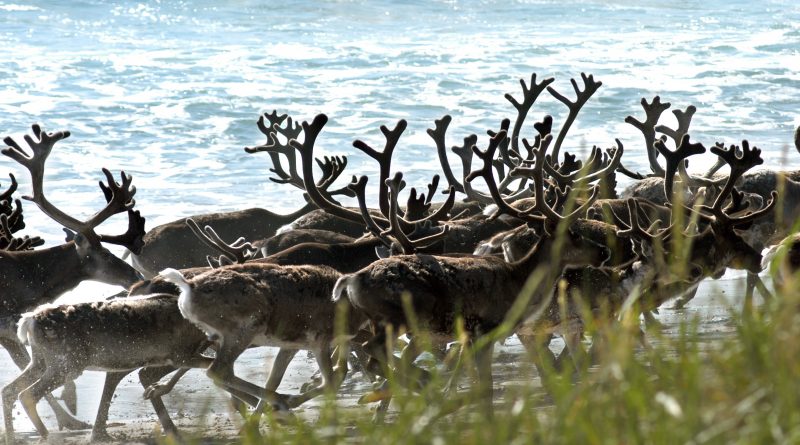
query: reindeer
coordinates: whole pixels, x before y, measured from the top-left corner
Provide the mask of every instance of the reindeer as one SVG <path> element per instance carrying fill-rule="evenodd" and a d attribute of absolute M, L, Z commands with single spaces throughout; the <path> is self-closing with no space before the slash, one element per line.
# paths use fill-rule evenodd
<path fill-rule="evenodd" d="M 797 292 L 798 286 L 798 270 L 800 270 L 800 233 L 796 233 L 787 237 L 775 246 L 771 248 L 764 258 L 765 264 L 769 264 L 769 270 L 775 286 L 777 290 L 783 294 L 790 292 Z"/>
<path fill-rule="evenodd" d="M 573 221 L 586 212 L 587 204 L 565 217 L 557 214 L 540 198 L 542 186 L 540 181 L 536 188 L 537 207 L 546 217 L 519 212 L 514 215 L 539 223 L 545 217 L 565 232 L 561 237 L 544 236 L 522 260 L 510 264 L 499 257 L 463 256 L 402 255 L 380 260 L 355 273 L 344 275 L 336 284 L 333 297 L 337 301 L 347 300 L 354 310 L 363 312 L 371 321 L 375 335 L 368 343 L 368 352 L 381 363 L 386 364 L 386 329 L 390 326 L 397 335 L 413 327 L 407 317 L 413 316 L 417 328 L 431 334 L 437 343 L 452 339 L 457 319 L 462 319 L 467 333 L 473 340 L 491 331 L 502 322 L 531 273 L 538 270 L 546 270 L 539 292 L 535 293 L 523 318 L 541 303 L 541 289 L 550 287 L 566 264 L 601 263 L 607 255 L 607 248 L 576 236 L 568 228 Z M 481 390 L 490 402 L 492 393 L 491 358 L 493 344 L 489 342 L 476 352 Z M 491 161 L 497 148 L 507 136 L 504 129 L 493 136 L 486 152 L 474 148 L 475 153 L 486 161 L 483 169 L 491 171 Z M 413 332 L 411 342 L 401 356 L 401 361 L 408 366 L 420 351 L 417 333 Z M 537 163 L 540 175 L 546 147 L 553 138 L 549 135 L 541 140 Z M 404 294 L 411 314 L 404 312 Z M 498 188 L 490 184 L 489 191 L 496 192 Z M 473 172 L 468 179 L 476 178 L 479 172 Z M 497 205 L 506 207 L 499 198 Z"/>
<path fill-rule="evenodd" d="M 210 345 L 204 333 L 183 318 L 178 308 L 176 296 L 167 293 L 107 301 L 66 305 L 43 305 L 32 312 L 25 313 L 20 320 L 17 334 L 21 342 L 31 344 L 32 360 L 19 376 L 2 390 L 3 411 L 7 444 L 14 443 L 12 407 L 18 395 L 25 411 L 42 438 L 46 438 L 49 432 L 37 413 L 36 404 L 46 394 L 87 370 L 113 371 L 121 378 L 131 370 L 143 367 L 168 366 L 186 368 L 206 368 L 212 360 L 200 354 Z M 104 391 L 97 420 L 92 432 L 92 440 L 108 439 L 105 429 L 107 406 L 114 391 L 109 394 Z M 173 434 L 177 433 L 157 390 L 151 390 L 148 394 L 165 431 Z M 151 372 L 140 373 L 140 379 L 146 389 L 164 374 Z"/>
<path fill-rule="evenodd" d="M 339 272 L 329 267 L 318 265 L 285 266 L 270 264 L 263 259 L 225 266 L 200 274 L 188 279 L 178 271 L 169 268 L 161 274 L 163 279 L 180 287 L 179 307 L 186 318 L 199 326 L 220 343 L 214 362 L 206 372 L 222 388 L 237 390 L 259 398 L 281 409 L 293 407 L 326 390 L 332 390 L 338 386 L 341 377 L 335 377 L 331 360 L 331 347 L 334 342 L 337 305 L 330 300 L 334 285 L 340 276 Z M 282 398 L 269 387 L 262 389 L 237 377 L 233 372 L 233 361 L 250 345 L 277 346 L 287 350 L 308 349 L 314 353 L 323 377 L 320 385 L 297 396 Z M 392 233 L 400 245 L 413 244 L 399 228 L 396 193 L 400 187 L 401 177 L 397 177 L 386 186 L 393 190 L 389 211 Z M 303 123 L 306 138 L 302 144 L 294 139 L 290 142 L 303 152 L 309 152 L 326 119 L 323 114 L 315 119 L 313 124 Z M 377 232 L 375 222 L 369 215 L 365 196 L 366 176 L 349 186 L 359 198 L 361 212 L 371 230 Z M 363 321 L 359 312 L 345 314 L 343 335 L 355 335 Z M 305 181 L 313 183 L 309 188 L 310 194 L 317 192 L 308 167 L 304 164 Z M 387 233 L 379 233 L 378 239 L 386 241 Z M 429 235 L 418 242 L 426 243 L 432 240 Z M 220 311 L 220 301 L 224 306 Z"/>
<path fill-rule="evenodd" d="M 122 173 L 122 184 L 116 183 L 109 170 L 102 170 L 109 185 L 100 183 L 108 202 L 104 208 L 86 221 L 79 221 L 60 210 L 45 198 L 43 188 L 44 164 L 55 143 L 69 136 L 70 132 L 45 133 L 38 124 L 31 127 L 35 138 L 26 135 L 25 140 L 33 152 L 31 157 L 9 136 L 3 140 L 9 146 L 1 152 L 20 163 L 30 172 L 33 195 L 23 197 L 36 203 L 45 214 L 65 227 L 76 232 L 73 240 L 61 245 L 39 250 L 7 251 L 0 254 L 0 295 L 4 295 L 0 303 L 0 317 L 3 321 L 0 331 L 0 342 L 20 369 L 28 365 L 29 355 L 15 335 L 15 323 L 20 314 L 44 303 L 52 301 L 84 280 L 95 280 L 127 288 L 142 278 L 136 270 L 103 247 L 102 242 L 122 245 L 136 252 L 141 245 L 141 237 L 144 230 L 144 220 L 137 211 L 133 211 L 135 187 L 131 187 L 131 177 Z M 94 229 L 115 213 L 128 212 L 129 226 L 126 234 L 113 236 L 97 234 Z M 48 394 L 47 399 L 56 414 L 60 426 L 71 428 L 85 428 L 86 424 L 70 416 Z M 70 386 L 72 391 L 66 398 L 68 406 L 75 407 L 74 386 Z"/>

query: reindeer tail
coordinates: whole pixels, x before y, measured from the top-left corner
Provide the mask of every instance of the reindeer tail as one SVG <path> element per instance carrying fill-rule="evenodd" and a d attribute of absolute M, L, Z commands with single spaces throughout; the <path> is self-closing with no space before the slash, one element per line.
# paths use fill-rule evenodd
<path fill-rule="evenodd" d="M 186 293 L 190 292 L 191 288 L 188 282 L 181 272 L 175 269 L 171 268 L 167 268 L 163 270 L 158 274 L 167 281 L 176 285 L 181 291 L 181 293 Z"/>
<path fill-rule="evenodd" d="M 34 328 L 35 319 L 34 318 L 35 314 L 32 312 L 28 312 L 23 314 L 18 323 L 17 332 L 17 336 L 21 343 L 25 345 L 29 345 L 29 339 L 31 335 Z"/>
<path fill-rule="evenodd" d="M 347 289 L 350 283 L 349 281 L 351 277 L 348 273 L 340 277 L 335 284 L 333 289 L 332 296 L 332 301 L 337 302 L 343 298 L 347 299 L 348 297 Z"/>

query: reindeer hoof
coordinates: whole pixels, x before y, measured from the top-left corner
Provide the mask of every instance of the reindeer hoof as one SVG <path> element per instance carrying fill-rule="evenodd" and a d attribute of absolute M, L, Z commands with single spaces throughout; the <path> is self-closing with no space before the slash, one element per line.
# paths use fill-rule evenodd
<path fill-rule="evenodd" d="M 57 421 L 59 430 L 83 430 L 90 429 L 92 426 L 88 423 L 75 418 L 65 412 L 61 415 L 57 415 Z"/>
<path fill-rule="evenodd" d="M 103 430 L 104 431 L 93 431 L 90 437 L 90 443 L 107 442 L 115 442 L 115 438 L 113 436 L 109 435 L 107 431 Z"/>
<path fill-rule="evenodd" d="M 358 400 L 357 404 L 366 404 L 375 402 L 379 402 L 392 397 L 392 392 L 388 389 L 377 389 L 363 396 Z"/>

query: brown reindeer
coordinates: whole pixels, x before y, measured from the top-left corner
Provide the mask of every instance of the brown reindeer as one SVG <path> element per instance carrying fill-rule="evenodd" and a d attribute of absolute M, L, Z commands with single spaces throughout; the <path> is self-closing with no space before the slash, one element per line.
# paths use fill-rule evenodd
<path fill-rule="evenodd" d="M 29 363 L 28 353 L 17 338 L 15 331 L 16 319 L 24 312 L 51 301 L 85 280 L 95 280 L 127 288 L 141 279 L 141 275 L 129 265 L 115 256 L 103 246 L 103 242 L 122 245 L 134 251 L 140 248 L 144 225 L 144 220 L 137 211 L 133 211 L 135 187 L 131 187 L 131 177 L 122 173 L 122 184 L 116 183 L 109 170 L 103 170 L 109 185 L 100 184 L 108 201 L 106 207 L 85 221 L 80 221 L 68 215 L 49 202 L 44 195 L 43 186 L 44 164 L 55 143 L 69 136 L 69 132 L 46 133 L 37 125 L 32 125 L 34 138 L 26 135 L 25 140 L 32 151 L 31 157 L 9 136 L 3 141 L 10 146 L 1 152 L 20 163 L 30 172 L 33 195 L 25 198 L 37 204 L 44 213 L 65 227 L 77 232 L 73 240 L 61 245 L 44 249 L 4 252 L 0 258 L 0 320 L 4 320 L 0 332 L 0 343 L 6 348 L 15 364 L 22 369 Z M 115 214 L 127 211 L 129 219 L 129 228 L 125 234 L 114 236 L 97 234 L 94 229 Z M 48 401 L 56 413 L 59 425 L 71 428 L 85 428 L 86 424 L 71 417 L 48 395 Z M 73 395 L 68 400 L 68 406 L 75 406 Z"/>
<path fill-rule="evenodd" d="M 435 342 L 439 343 L 452 339 L 456 329 L 457 320 L 463 320 L 466 333 L 474 339 L 490 332 L 502 323 L 528 278 L 535 271 L 545 271 L 543 280 L 523 316 L 530 315 L 541 301 L 541 290 L 549 288 L 566 264 L 601 263 L 607 255 L 607 248 L 575 236 L 568 228 L 571 222 L 585 213 L 588 203 L 566 217 L 557 214 L 543 200 L 537 200 L 539 209 L 546 217 L 518 212 L 516 216 L 538 222 L 545 217 L 564 231 L 563 236 L 544 236 L 521 261 L 509 263 L 500 258 L 468 255 L 455 257 L 426 255 L 402 255 L 380 260 L 353 274 L 344 275 L 336 284 L 333 297 L 337 301 L 347 300 L 354 309 L 367 315 L 373 325 L 375 336 L 369 343 L 369 351 L 380 362 L 387 364 L 386 354 L 387 328 L 391 326 L 394 333 L 398 334 L 415 327 L 430 334 Z M 492 393 L 491 358 L 493 345 L 489 342 L 476 352 L 481 389 L 490 402 Z M 412 332 L 412 341 L 400 357 L 408 367 L 421 350 L 417 340 L 419 332 Z M 501 130 L 491 140 L 487 152 L 473 149 L 483 160 L 491 160 L 497 148 L 506 137 L 505 131 Z M 540 176 L 545 148 L 552 138 L 548 134 L 537 151 L 537 164 Z M 491 161 L 487 161 L 482 169 L 491 171 Z M 542 185 L 540 180 L 536 191 L 541 192 Z M 494 192 L 498 189 L 490 185 L 490 191 Z M 407 304 L 410 314 L 404 310 Z M 413 317 L 414 323 L 410 322 L 408 317 Z M 500 206 L 503 201 L 495 199 Z"/>

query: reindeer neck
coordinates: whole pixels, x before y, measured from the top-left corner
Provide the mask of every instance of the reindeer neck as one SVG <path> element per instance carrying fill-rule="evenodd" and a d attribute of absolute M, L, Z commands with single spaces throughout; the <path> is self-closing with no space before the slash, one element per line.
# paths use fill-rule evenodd
<path fill-rule="evenodd" d="M 524 257 L 517 261 L 509 264 L 513 274 L 518 278 L 524 280 L 539 267 L 549 267 L 548 275 L 552 275 L 563 268 L 562 262 L 559 254 L 555 259 L 551 254 L 552 240 L 549 238 L 544 238 L 535 244 Z"/>
<path fill-rule="evenodd" d="M 9 294 L 2 292 L 3 296 L 8 295 L 16 295 L 13 299 L 0 298 L 0 302 L 4 312 L 18 314 L 45 303 L 52 302 L 64 293 L 74 288 L 89 276 L 82 270 L 74 242 L 64 244 L 44 249 L 21 252 L 14 256 L 17 265 L 15 274 L 22 274 L 15 277 L 0 277 L 4 282 L 16 287 L 8 290 Z M 6 289 L 3 284 L 0 288 Z"/>

